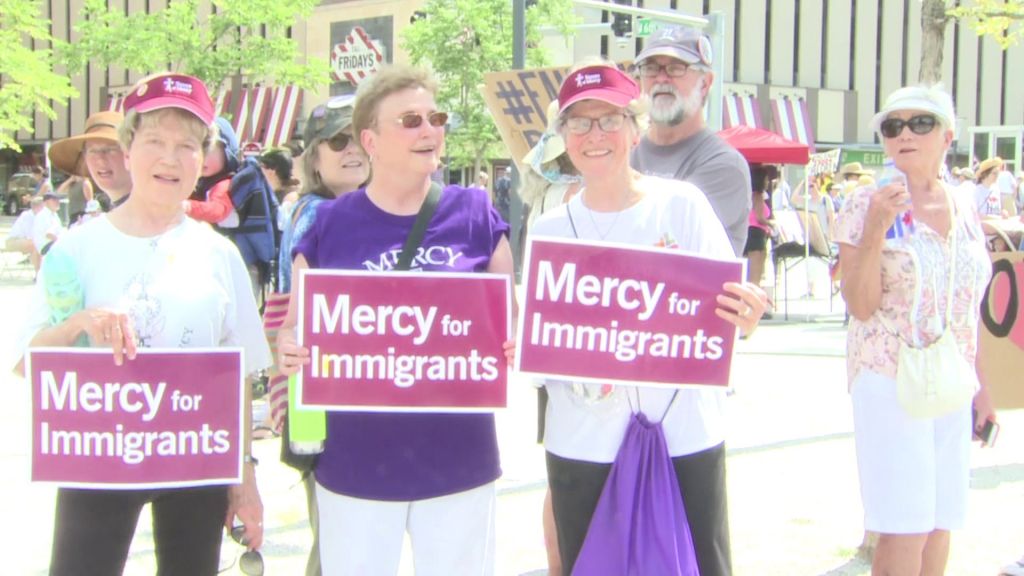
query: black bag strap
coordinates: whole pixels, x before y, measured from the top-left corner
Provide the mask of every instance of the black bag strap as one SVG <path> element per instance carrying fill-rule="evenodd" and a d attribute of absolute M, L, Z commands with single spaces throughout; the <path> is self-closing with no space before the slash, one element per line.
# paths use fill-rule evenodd
<path fill-rule="evenodd" d="M 397 270 L 409 270 L 413 258 L 423 239 L 427 227 L 438 205 L 442 187 L 437 183 L 432 181 L 429 192 L 420 209 L 413 227 L 407 238 L 395 268 Z"/>

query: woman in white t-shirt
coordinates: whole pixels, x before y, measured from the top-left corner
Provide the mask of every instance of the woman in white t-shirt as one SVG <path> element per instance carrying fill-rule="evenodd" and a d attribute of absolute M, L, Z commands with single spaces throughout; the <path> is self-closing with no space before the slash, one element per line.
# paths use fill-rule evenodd
<path fill-rule="evenodd" d="M 126 117 L 118 133 L 133 184 L 132 193 L 121 206 L 62 235 L 44 260 L 26 333 L 26 348 L 84 345 L 112 350 L 114 363 L 132 362 L 138 348 L 185 348 L 242 347 L 246 375 L 268 366 L 271 359 L 244 263 L 235 246 L 208 226 L 185 217 L 183 202 L 194 189 L 206 153 L 215 134 L 213 105 L 201 80 L 183 74 L 160 74 L 140 82 L 125 100 Z M 50 574 L 121 574 L 142 506 L 151 503 L 157 571 L 162 574 L 217 574 L 224 523 L 239 519 L 244 526 L 244 539 L 252 549 L 262 546 L 262 508 L 247 436 L 241 445 L 244 462 L 241 484 L 157 489 L 62 488 L 58 490 Z M 245 386 L 244 402 L 248 402 L 250 389 Z"/>
<path fill-rule="evenodd" d="M 631 403 L 656 422 L 661 420 L 676 479 L 683 493 L 701 493 L 703 497 L 685 501 L 700 574 L 714 575 L 730 573 L 724 475 L 724 420 L 721 412 L 724 390 L 680 389 L 674 400 L 672 389 L 621 385 L 612 386 L 547 380 L 545 384 L 550 396 L 546 418 L 545 444 L 549 479 L 564 574 L 573 572 L 606 479 L 620 447 L 633 412 Z M 642 135 L 641 122 L 647 106 L 635 82 L 612 65 L 583 66 L 567 76 L 560 90 L 558 124 L 570 159 L 583 178 L 583 189 L 567 203 L 549 211 L 534 223 L 532 235 L 650 246 L 666 246 L 714 257 L 735 258 L 730 242 L 704 194 L 691 184 L 642 175 L 629 166 L 630 153 Z M 765 293 L 751 283 L 727 283 L 718 299 L 717 315 L 737 325 L 744 334 L 754 330 L 768 303 Z"/>

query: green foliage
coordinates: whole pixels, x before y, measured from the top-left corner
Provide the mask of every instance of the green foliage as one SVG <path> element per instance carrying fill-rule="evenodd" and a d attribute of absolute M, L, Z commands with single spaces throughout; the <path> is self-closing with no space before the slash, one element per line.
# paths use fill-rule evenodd
<path fill-rule="evenodd" d="M 301 53 L 293 40 L 287 37 L 287 29 L 299 18 L 308 18 L 319 0 L 211 0 L 215 13 L 201 14 L 198 0 L 173 0 L 161 11 L 126 15 L 121 11 L 108 9 L 105 0 L 87 0 L 75 27 L 80 36 L 73 44 L 63 43 L 58 52 L 73 72 L 80 72 L 90 63 L 106 66 L 112 65 L 143 73 L 169 70 L 198 76 L 207 84 L 212 94 L 217 93 L 231 76 L 240 73 L 252 81 L 266 81 L 280 85 L 292 84 L 305 88 L 319 87 L 329 81 L 329 69 L 325 61 L 312 59 L 305 64 L 299 64 Z"/>
<path fill-rule="evenodd" d="M 1024 0 L 973 0 L 970 5 L 957 7 L 946 11 L 949 16 L 963 21 L 967 21 L 979 36 L 987 36 L 993 39 L 1004 49 L 1017 43 L 1024 34 L 1024 28 L 1021 24 L 1024 20 Z"/>
<path fill-rule="evenodd" d="M 439 80 L 438 105 L 454 115 L 456 121 L 445 140 L 451 166 L 455 168 L 471 165 L 478 169 L 483 159 L 504 154 L 499 134 L 479 89 L 487 72 L 508 70 L 512 68 L 513 49 L 512 2 L 508 0 L 427 0 L 422 9 L 426 15 L 405 29 L 402 34 L 402 46 L 415 65 L 429 65 Z M 539 25 L 552 25 L 567 29 L 575 20 L 570 0 L 541 0 L 527 11 L 527 66 L 534 67 L 546 65 L 546 57 L 538 47 L 540 40 Z"/>
<path fill-rule="evenodd" d="M 0 0 L 0 149 L 9 148 L 21 151 L 15 140 L 15 133 L 19 130 L 32 130 L 33 112 L 41 112 L 52 119 L 56 117 L 50 101 L 65 101 L 79 94 L 70 85 L 69 78 L 53 73 L 53 52 L 45 47 L 51 40 L 49 21 L 41 18 L 42 8 L 39 0 Z M 28 44 L 29 38 L 37 44 L 34 49 Z"/>

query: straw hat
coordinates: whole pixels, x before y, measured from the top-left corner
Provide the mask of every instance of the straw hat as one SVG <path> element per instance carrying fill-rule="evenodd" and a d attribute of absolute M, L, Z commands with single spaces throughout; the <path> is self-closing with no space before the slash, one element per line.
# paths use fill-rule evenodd
<path fill-rule="evenodd" d="M 117 131 L 123 119 L 123 113 L 111 111 L 103 111 L 92 114 L 88 117 L 82 134 L 60 140 L 51 145 L 48 155 L 52 165 L 66 173 L 86 177 L 90 176 L 84 163 L 80 161 L 85 143 L 90 140 L 100 140 L 117 144 L 118 140 Z"/>
<path fill-rule="evenodd" d="M 848 175 L 855 175 L 860 176 L 865 175 L 870 176 L 874 174 L 874 171 L 870 170 L 865 170 L 860 162 L 853 162 L 842 165 L 838 175 L 841 179 Z"/>
<path fill-rule="evenodd" d="M 981 174 L 992 169 L 1001 169 L 1003 165 L 1003 160 L 998 156 L 987 159 L 979 164 L 976 173 L 980 175 Z"/>
<path fill-rule="evenodd" d="M 549 104 L 546 113 L 546 130 L 541 139 L 523 158 L 523 163 L 528 166 L 541 166 L 553 161 L 565 152 L 565 143 L 561 136 L 557 134 L 556 128 L 559 110 L 559 103 L 557 99 Z"/>

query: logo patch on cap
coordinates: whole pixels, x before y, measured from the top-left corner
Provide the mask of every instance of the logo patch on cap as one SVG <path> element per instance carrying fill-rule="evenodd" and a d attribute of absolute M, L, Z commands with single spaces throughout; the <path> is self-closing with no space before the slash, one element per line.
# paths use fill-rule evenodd
<path fill-rule="evenodd" d="M 590 85 L 602 83 L 602 78 L 601 74 L 584 74 L 582 73 L 577 75 L 576 82 L 576 86 L 579 88 Z"/>
<path fill-rule="evenodd" d="M 136 94 L 139 97 L 143 97 L 148 90 L 148 86 L 147 84 L 143 84 L 137 89 Z"/>
<path fill-rule="evenodd" d="M 698 42 L 698 52 L 702 62 L 709 66 L 711 65 L 713 58 L 712 46 L 710 40 L 702 34 Z"/>

